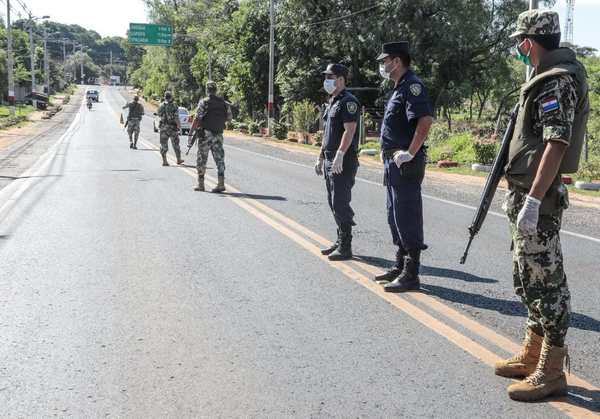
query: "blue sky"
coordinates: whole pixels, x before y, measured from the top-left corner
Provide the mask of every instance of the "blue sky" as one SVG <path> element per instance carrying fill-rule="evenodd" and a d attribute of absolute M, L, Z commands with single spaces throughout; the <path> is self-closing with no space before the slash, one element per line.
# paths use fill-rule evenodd
<path fill-rule="evenodd" d="M 137 22 L 142 23 L 147 21 L 143 1 L 139 0 L 24 0 L 35 15 L 50 15 L 53 20 L 63 23 L 71 24 L 76 23 L 84 27 L 95 30 L 104 36 L 125 36 L 129 22 Z M 576 0 L 574 23 L 574 40 L 576 44 L 583 46 L 590 46 L 600 50 L 600 0 Z M 554 8 L 561 14 L 561 23 L 564 27 L 566 7 L 565 0 L 559 0 Z M 2 10 L 3 15 L 6 10 Z"/>

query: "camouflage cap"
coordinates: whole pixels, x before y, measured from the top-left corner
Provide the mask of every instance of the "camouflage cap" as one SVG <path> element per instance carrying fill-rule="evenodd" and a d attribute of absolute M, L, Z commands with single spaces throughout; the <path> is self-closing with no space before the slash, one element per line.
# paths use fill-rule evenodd
<path fill-rule="evenodd" d="M 217 90 L 217 86 L 216 82 L 212 81 L 208 81 L 205 86 L 207 91 L 210 92 L 216 92 Z"/>
<path fill-rule="evenodd" d="M 517 25 L 517 30 L 509 37 L 514 38 L 519 36 L 534 35 L 545 35 L 560 34 L 561 32 L 558 13 L 550 10 L 544 10 L 534 9 L 521 13 L 518 18 Z"/>

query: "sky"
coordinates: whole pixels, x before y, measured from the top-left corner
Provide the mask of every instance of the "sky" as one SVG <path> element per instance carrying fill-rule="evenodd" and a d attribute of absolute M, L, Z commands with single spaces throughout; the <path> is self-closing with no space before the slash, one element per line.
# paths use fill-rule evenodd
<path fill-rule="evenodd" d="M 36 16 L 51 15 L 51 20 L 68 24 L 78 24 L 86 28 L 95 30 L 103 36 L 126 36 L 126 32 L 130 22 L 141 23 L 147 22 L 146 11 L 142 0 L 23 0 Z M 600 14 L 600 0 L 575 0 L 574 31 L 574 41 L 577 45 L 594 47 L 600 51 L 600 25 L 598 21 Z M 563 28 L 566 14 L 566 0 L 558 0 L 554 8 L 560 15 Z M 16 0 L 11 0 L 16 8 Z"/>

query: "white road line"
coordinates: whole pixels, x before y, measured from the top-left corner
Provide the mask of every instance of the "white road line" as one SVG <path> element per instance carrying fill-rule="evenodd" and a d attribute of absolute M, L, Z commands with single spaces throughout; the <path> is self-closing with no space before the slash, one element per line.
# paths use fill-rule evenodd
<path fill-rule="evenodd" d="M 48 174 L 44 172 L 51 167 L 53 159 L 66 138 L 71 135 L 81 118 L 81 106 L 79 111 L 63 135 L 28 169 L 20 175 L 18 179 L 13 180 L 10 184 L 0 191 L 0 222 L 4 217 L 17 203 L 20 198 L 34 183 L 38 182 L 42 175 Z"/>
<path fill-rule="evenodd" d="M 258 156 L 266 159 L 288 164 L 309 169 L 313 169 L 313 167 L 308 165 L 303 164 L 271 156 L 267 156 L 263 154 L 230 145 L 224 147 L 233 149 L 242 152 Z M 423 194 L 422 196 L 427 199 L 462 208 L 476 211 L 477 207 L 471 205 L 436 197 L 431 195 Z M 590 236 L 562 229 L 561 233 L 566 235 L 600 244 L 600 239 Z M 356 180 L 372 185 L 383 188 L 383 184 L 366 179 L 357 176 Z M 493 211 L 489 211 L 488 214 L 504 219 L 508 219 L 507 215 Z"/>

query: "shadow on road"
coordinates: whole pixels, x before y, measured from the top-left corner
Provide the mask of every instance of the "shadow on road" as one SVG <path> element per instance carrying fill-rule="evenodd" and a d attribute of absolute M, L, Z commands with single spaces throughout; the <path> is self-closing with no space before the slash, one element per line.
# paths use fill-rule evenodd
<path fill-rule="evenodd" d="M 287 201 L 286 197 L 279 196 L 263 195 L 258 194 L 240 193 L 224 192 L 217 195 L 227 197 L 245 198 L 248 199 L 263 200 L 283 201 Z"/>
<path fill-rule="evenodd" d="M 572 403 L 581 407 L 589 410 L 593 412 L 600 413 L 600 391 L 591 391 L 587 389 L 576 386 L 569 386 L 569 395 L 568 400 Z"/>
<path fill-rule="evenodd" d="M 39 178 L 44 178 L 57 177 L 61 177 L 64 175 L 44 175 L 42 176 L 0 176 L 0 179 L 5 179 L 16 180 L 20 179 Z"/>
<path fill-rule="evenodd" d="M 452 279 L 460 280 L 465 282 L 478 283 L 498 283 L 496 279 L 480 277 L 466 272 L 443 268 L 433 267 L 422 265 L 421 270 L 421 275 L 442 277 Z M 394 266 L 394 261 L 372 256 L 358 256 L 356 257 L 371 265 L 382 268 L 388 268 Z"/>
<path fill-rule="evenodd" d="M 453 289 L 428 284 L 423 286 L 427 293 L 444 300 L 487 310 L 492 310 L 504 315 L 526 317 L 528 312 L 520 301 L 512 300 L 505 300 Z M 577 313 L 571 313 L 571 327 L 586 331 L 600 332 L 600 321 L 583 314 Z"/>

